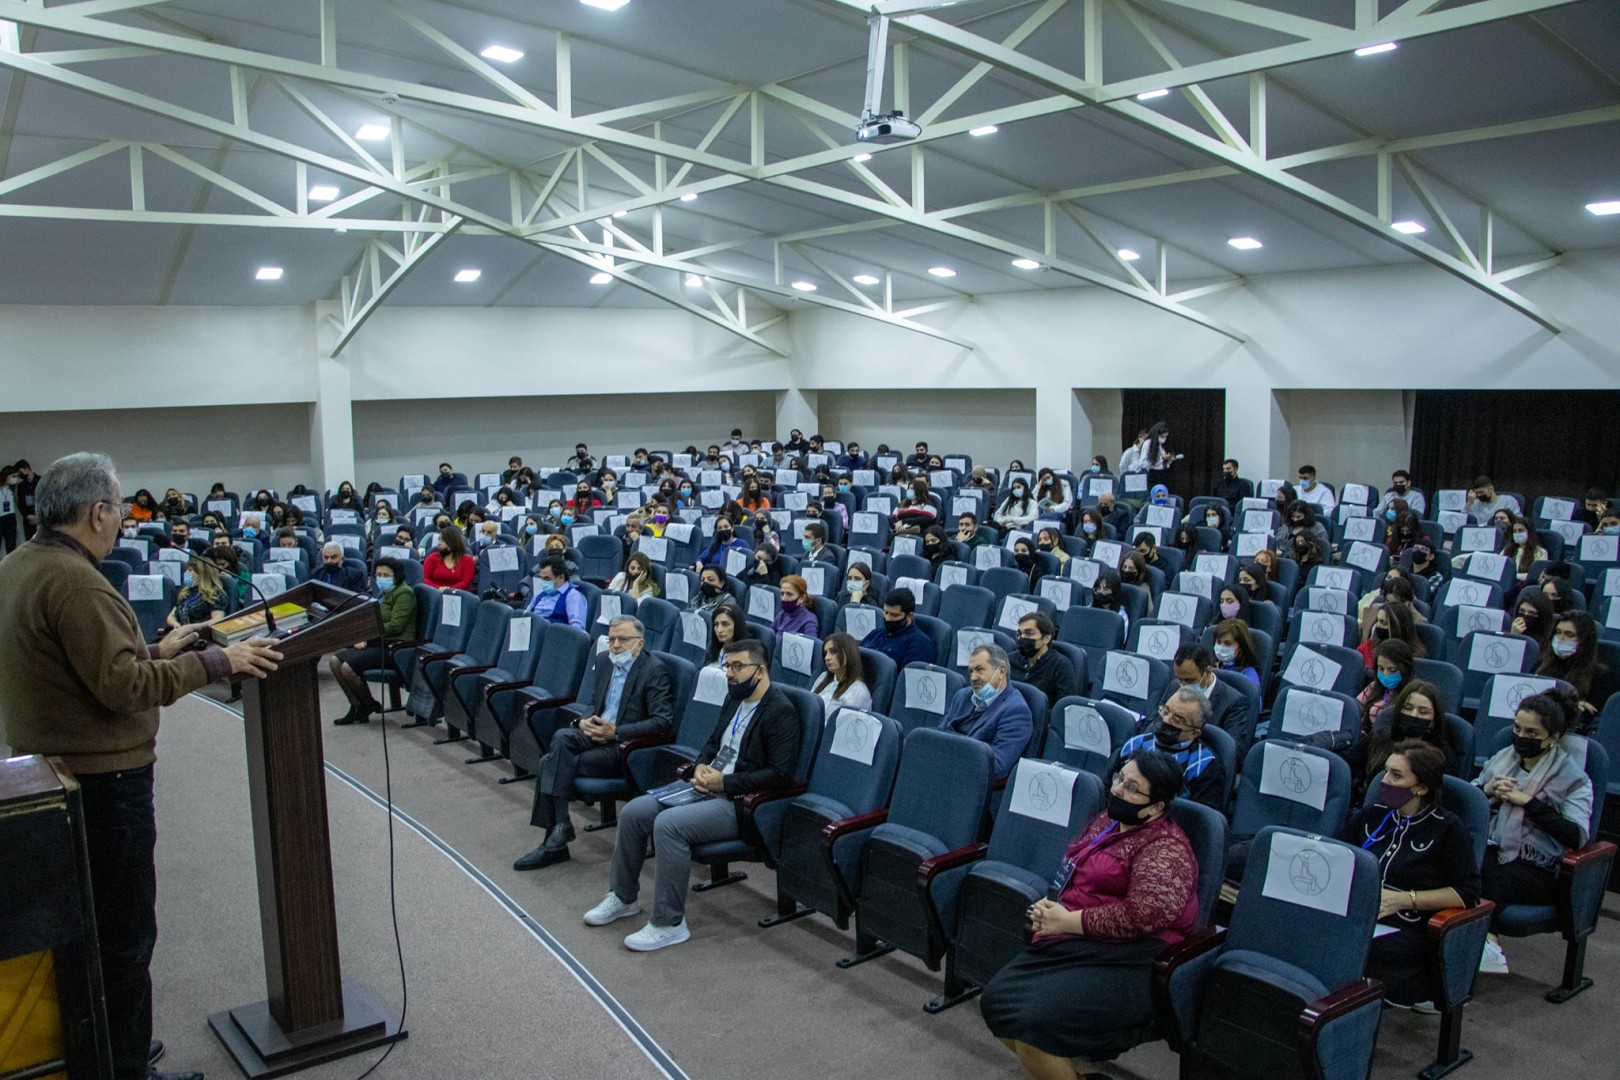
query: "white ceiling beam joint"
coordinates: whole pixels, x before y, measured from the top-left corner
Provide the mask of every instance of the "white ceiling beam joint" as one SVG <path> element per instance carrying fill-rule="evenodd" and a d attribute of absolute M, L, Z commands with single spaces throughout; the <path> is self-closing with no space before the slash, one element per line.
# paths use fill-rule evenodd
<path fill-rule="evenodd" d="M 915 119 L 920 125 L 927 126 L 939 118 L 953 105 L 994 70 L 991 64 L 980 62 L 948 89 Z M 1001 43 L 1008 48 L 1017 48 L 1062 9 L 1070 0 L 1047 0 Z M 1087 0 L 1088 5 L 1093 8 L 1098 0 Z M 1087 46 L 1089 51 L 1090 37 L 1088 25 Z"/>
<path fill-rule="evenodd" d="M 465 218 L 453 217 L 444 231 L 428 237 L 407 257 L 399 256 L 397 268 L 385 280 L 380 278 L 380 269 L 376 260 L 377 244 L 368 247 L 372 286 L 369 296 L 355 307 L 345 304 L 346 316 L 335 343 L 329 354 L 333 358 L 338 356 L 365 323 L 382 305 L 409 273 L 424 261 L 465 222 Z M 350 291 L 357 300 L 357 293 Z"/>
<path fill-rule="evenodd" d="M 1459 255 L 1483 275 L 1489 273 L 1476 253 L 1463 236 L 1442 204 L 1409 159 L 1403 155 L 1395 155 L 1394 161 L 1424 207 L 1456 248 Z"/>
<path fill-rule="evenodd" d="M 487 61 L 414 14 L 405 10 L 394 0 L 380 0 L 384 9 L 474 74 L 507 96 L 514 102 L 544 116 L 561 118 L 560 112 L 505 74 L 497 70 Z"/>
<path fill-rule="evenodd" d="M 1303 40 L 1308 40 L 1329 34 L 1342 32 L 1345 28 L 1335 24 L 1295 15 L 1239 0 L 1152 0 L 1156 4 L 1190 10 L 1261 28 Z"/>

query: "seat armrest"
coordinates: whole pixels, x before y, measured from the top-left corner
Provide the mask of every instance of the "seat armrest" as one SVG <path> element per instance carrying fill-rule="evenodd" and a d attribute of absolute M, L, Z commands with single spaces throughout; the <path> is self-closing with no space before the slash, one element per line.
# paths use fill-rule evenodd
<path fill-rule="evenodd" d="M 799 782 L 783 787 L 758 790 L 743 795 L 739 800 L 745 814 L 751 817 L 759 807 L 769 802 L 798 797 L 808 791 L 808 783 Z"/>
<path fill-rule="evenodd" d="M 451 650 L 447 651 L 443 651 L 423 653 L 418 656 L 418 664 L 424 664 L 430 662 L 446 660 L 459 654 L 457 650 Z"/>
<path fill-rule="evenodd" d="M 477 664 L 464 666 L 456 669 L 452 678 L 459 678 L 465 675 L 478 674 L 492 669 L 497 665 L 491 664 Z"/>
<path fill-rule="evenodd" d="M 484 704 L 488 705 L 493 696 L 497 693 L 522 689 L 533 685 L 532 680 L 514 680 L 487 684 L 483 689 Z"/>
<path fill-rule="evenodd" d="M 1612 861 L 1615 857 L 1617 849 L 1614 843 L 1607 841 L 1595 841 L 1579 849 L 1566 852 L 1560 860 L 1561 872 L 1572 874 L 1591 864 Z"/>
<path fill-rule="evenodd" d="M 384 640 L 383 645 L 385 655 L 392 655 L 402 649 L 415 648 L 431 643 L 431 639 L 421 638 L 423 639 L 406 639 Z"/>
<path fill-rule="evenodd" d="M 1303 1044 L 1313 1045 L 1324 1026 L 1332 1021 L 1370 1004 L 1381 1005 L 1384 987 L 1380 980 L 1365 977 L 1347 984 L 1312 1002 L 1303 1009 L 1297 1021 L 1296 1033 Z"/>
<path fill-rule="evenodd" d="M 674 732 L 665 734 L 651 734 L 618 741 L 618 747 L 621 759 L 627 758 L 634 751 L 674 743 Z"/>
<path fill-rule="evenodd" d="M 1489 920 L 1495 909 L 1494 902 L 1482 899 L 1474 908 L 1447 908 L 1433 912 L 1425 924 L 1426 937 L 1437 941 L 1473 922 Z"/>
<path fill-rule="evenodd" d="M 887 808 L 881 808 L 867 813 L 829 823 L 822 829 L 821 836 L 824 847 L 831 848 L 835 841 L 845 835 L 864 829 L 871 828 L 886 822 L 888 813 Z"/>
<path fill-rule="evenodd" d="M 525 720 L 538 710 L 544 708 L 554 708 L 573 703 L 576 698 L 572 695 L 560 695 L 555 697 L 542 699 L 527 699 L 522 706 L 522 715 Z"/>
<path fill-rule="evenodd" d="M 696 762 L 688 761 L 676 767 L 675 775 L 678 780 L 690 781 L 695 773 Z"/>
<path fill-rule="evenodd" d="M 1594 928 L 1602 904 L 1605 887 L 1610 876 L 1609 868 L 1616 858 L 1617 846 L 1609 841 L 1595 841 L 1579 849 L 1567 852 L 1561 858 L 1558 870 L 1558 886 L 1557 906 L 1561 934 L 1583 936 Z"/>
<path fill-rule="evenodd" d="M 1154 962 L 1154 981 L 1167 980 L 1176 968 L 1201 955 L 1224 945 L 1227 933 L 1226 928 L 1208 927 L 1192 934 L 1179 943 L 1169 946 L 1161 952 Z"/>
<path fill-rule="evenodd" d="M 947 870 L 965 865 L 985 858 L 988 851 L 988 843 L 979 842 L 974 844 L 925 859 L 918 865 L 918 880 L 920 889 L 926 891 L 935 876 Z"/>

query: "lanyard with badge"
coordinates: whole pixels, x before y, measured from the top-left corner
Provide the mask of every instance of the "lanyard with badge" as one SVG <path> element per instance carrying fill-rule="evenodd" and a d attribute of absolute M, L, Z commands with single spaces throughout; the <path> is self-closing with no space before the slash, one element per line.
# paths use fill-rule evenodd
<path fill-rule="evenodd" d="M 722 772 L 731 765 L 737 756 L 740 748 L 738 733 L 744 721 L 750 717 L 757 708 L 757 703 L 746 706 L 740 705 L 728 729 L 727 735 L 713 762 L 711 767 Z"/>
<path fill-rule="evenodd" d="M 1080 861 L 1119 828 L 1119 822 L 1114 822 L 1077 853 L 1064 860 L 1048 889 L 1048 899 L 1058 900 L 1067 888 Z"/>

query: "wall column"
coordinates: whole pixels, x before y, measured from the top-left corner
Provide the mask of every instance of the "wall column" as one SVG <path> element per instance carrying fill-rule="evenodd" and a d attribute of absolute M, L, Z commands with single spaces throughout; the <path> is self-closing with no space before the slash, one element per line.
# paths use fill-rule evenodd
<path fill-rule="evenodd" d="M 330 301 L 316 304 L 316 394 L 310 425 L 311 459 L 323 490 L 334 488 L 343 480 L 355 481 L 355 454 L 352 409 L 352 380 L 346 360 L 330 357 L 329 352 L 336 339 L 336 308 Z"/>
<path fill-rule="evenodd" d="M 1258 392 L 1227 390 L 1225 402 L 1225 456 L 1235 458 L 1240 462 L 1240 476 L 1254 480 L 1289 477 L 1290 435 L 1287 414 L 1287 392 L 1274 390 Z"/>
<path fill-rule="evenodd" d="M 1025 463 L 1033 467 L 1048 466 L 1058 470 L 1073 469 L 1076 455 L 1083 454 L 1089 457 L 1092 438 L 1092 423 L 1072 388 L 1065 386 L 1050 387 L 1038 386 L 1035 392 L 1035 456 L 1033 461 Z"/>
<path fill-rule="evenodd" d="M 785 444 L 791 431 L 797 427 L 807 439 L 818 432 L 818 391 L 789 388 L 776 392 L 776 424 L 773 437 Z M 754 438 L 754 434 L 745 432 L 745 438 Z"/>

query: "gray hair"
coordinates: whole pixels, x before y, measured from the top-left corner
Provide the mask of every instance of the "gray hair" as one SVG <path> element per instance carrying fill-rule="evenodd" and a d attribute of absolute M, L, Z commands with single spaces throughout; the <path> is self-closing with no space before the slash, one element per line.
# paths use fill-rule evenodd
<path fill-rule="evenodd" d="M 645 634 L 644 624 L 635 616 L 624 614 L 612 617 L 609 621 L 610 632 L 613 627 L 629 624 L 633 628 L 637 636 L 644 638 Z"/>
<path fill-rule="evenodd" d="M 1194 704 L 1196 711 L 1196 719 L 1193 726 L 1201 729 L 1205 726 L 1211 715 L 1211 706 L 1208 698 L 1196 688 L 1183 686 L 1176 690 L 1170 700 Z"/>
<path fill-rule="evenodd" d="M 322 550 L 323 557 L 327 553 L 335 550 L 342 554 L 345 552 L 343 545 L 334 541 L 330 541 L 323 545 Z"/>
<path fill-rule="evenodd" d="M 59 528 L 73 525 L 82 520 L 97 502 L 108 502 L 121 514 L 121 488 L 113 461 L 108 455 L 91 452 L 79 452 L 60 458 L 51 464 L 40 478 L 36 492 L 36 513 L 40 527 Z"/>
<path fill-rule="evenodd" d="M 998 645 L 987 643 L 978 646 L 973 650 L 971 655 L 982 653 L 986 655 L 992 668 L 1006 671 L 1010 671 L 1010 660 L 1006 651 Z"/>

